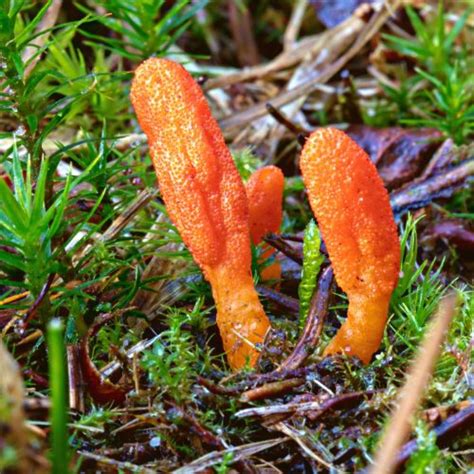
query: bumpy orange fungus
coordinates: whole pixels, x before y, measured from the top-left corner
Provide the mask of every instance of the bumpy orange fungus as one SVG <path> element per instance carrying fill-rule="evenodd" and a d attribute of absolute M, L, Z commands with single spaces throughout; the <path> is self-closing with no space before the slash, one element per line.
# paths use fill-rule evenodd
<path fill-rule="evenodd" d="M 267 166 L 254 172 L 247 181 L 246 188 L 249 206 L 249 216 L 250 234 L 254 245 L 260 244 L 263 238 L 267 233 L 279 231 L 282 221 L 282 202 L 284 186 L 284 177 L 282 171 L 278 168 L 274 166 Z M 262 281 L 279 280 L 281 276 L 281 266 L 277 261 L 269 265 L 264 267 L 261 272 Z M 265 245 L 261 257 L 261 262 L 265 261 L 274 255 L 275 251 L 271 246 Z"/>
<path fill-rule="evenodd" d="M 322 233 L 338 284 L 348 297 L 349 305 L 347 319 L 326 349 L 326 354 L 345 353 L 357 356 L 367 364 L 380 345 L 386 323 L 390 298 L 398 280 L 400 264 L 400 250 L 397 231 L 387 193 L 375 167 L 365 152 L 342 131 L 328 128 L 317 130 L 310 135 L 303 149 L 300 164 L 310 203 Z"/>
<path fill-rule="evenodd" d="M 262 342 L 269 327 L 269 321 L 259 301 L 252 279 L 247 199 L 244 186 L 217 123 L 213 117 L 201 89 L 182 66 L 169 60 L 153 58 L 146 61 L 137 68 L 132 86 L 131 99 L 140 124 L 148 139 L 151 155 L 163 198 L 170 216 L 188 247 L 210 283 L 217 310 L 217 322 L 229 363 L 233 369 L 240 369 L 247 361 L 254 366 L 259 354 L 256 345 Z"/>

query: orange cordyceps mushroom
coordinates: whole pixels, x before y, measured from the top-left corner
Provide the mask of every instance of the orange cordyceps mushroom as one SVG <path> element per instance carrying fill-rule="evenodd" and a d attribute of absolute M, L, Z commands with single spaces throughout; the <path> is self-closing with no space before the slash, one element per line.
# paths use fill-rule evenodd
<path fill-rule="evenodd" d="M 270 324 L 256 293 L 251 273 L 251 258 L 247 199 L 244 186 L 217 123 L 213 117 L 201 89 L 182 66 L 170 60 L 153 58 L 146 61 L 136 69 L 131 92 L 131 99 L 140 124 L 148 139 L 151 155 L 163 198 L 169 214 L 194 258 L 211 284 L 213 296 L 217 306 L 217 322 L 229 363 L 233 369 L 240 369 L 247 362 L 253 366 L 259 354 L 256 344 L 262 343 Z"/>
<path fill-rule="evenodd" d="M 347 319 L 326 349 L 325 354 L 345 353 L 357 356 L 365 363 L 369 362 L 373 354 L 379 348 L 387 319 L 390 298 L 398 280 L 400 265 L 400 249 L 397 231 L 387 192 L 375 167 L 365 152 L 343 132 L 336 129 L 318 129 L 310 135 L 303 149 L 300 164 L 311 207 L 317 219 L 334 270 L 337 283 L 348 296 L 349 304 Z"/>
<path fill-rule="evenodd" d="M 249 211 L 249 221 L 251 238 L 254 245 L 260 244 L 267 233 L 279 231 L 282 221 L 282 204 L 284 185 L 284 177 L 282 171 L 278 168 L 274 166 L 266 166 L 254 172 L 250 177 L 246 184 L 246 191 L 248 199 Z M 275 280 L 279 280 L 281 276 L 281 267 L 278 262 L 274 262 L 263 268 L 261 272 L 261 277 L 263 281 Z M 261 261 L 263 262 L 275 254 L 275 250 L 270 246 L 266 245 L 261 256 Z"/>

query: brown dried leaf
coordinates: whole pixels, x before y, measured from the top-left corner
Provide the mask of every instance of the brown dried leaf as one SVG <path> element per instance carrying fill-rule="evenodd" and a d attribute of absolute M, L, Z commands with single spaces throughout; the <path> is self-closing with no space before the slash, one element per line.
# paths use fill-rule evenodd
<path fill-rule="evenodd" d="M 400 127 L 394 127 L 379 129 L 364 125 L 350 125 L 347 132 L 369 155 L 376 165 L 387 188 L 394 189 L 412 180 L 421 173 L 429 161 L 441 141 L 441 133 L 434 129 L 404 129 Z"/>
<path fill-rule="evenodd" d="M 437 222 L 428 228 L 425 233 L 425 239 L 433 241 L 442 240 L 458 249 L 460 253 L 469 258 L 474 258 L 474 231 L 468 228 L 467 223 L 460 220 L 449 219 Z"/>

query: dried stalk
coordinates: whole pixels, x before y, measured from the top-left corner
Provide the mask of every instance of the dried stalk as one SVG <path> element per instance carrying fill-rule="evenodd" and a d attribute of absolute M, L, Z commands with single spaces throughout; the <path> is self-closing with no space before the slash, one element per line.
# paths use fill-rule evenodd
<path fill-rule="evenodd" d="M 327 313 L 331 286 L 333 278 L 333 271 L 331 267 L 327 267 L 322 273 L 318 282 L 317 289 L 313 293 L 310 307 L 305 326 L 300 338 L 291 355 L 282 363 L 278 370 L 293 370 L 298 368 L 307 358 L 316 345 L 322 330 L 323 323 Z"/>
<path fill-rule="evenodd" d="M 456 187 L 466 183 L 466 181 L 474 175 L 474 158 L 470 158 L 451 168 L 440 170 L 436 174 L 431 176 L 423 181 L 408 185 L 391 193 L 390 200 L 394 213 L 400 214 L 410 209 L 422 207 L 430 203 L 434 199 L 440 197 L 449 197 L 453 192 Z"/>
<path fill-rule="evenodd" d="M 404 441 L 410 433 L 412 419 L 430 379 L 437 359 L 440 353 L 451 322 L 456 312 L 457 299 L 455 294 L 450 294 L 442 300 L 434 317 L 432 326 L 426 334 L 417 356 L 411 367 L 405 383 L 399 392 L 398 405 L 394 411 L 379 445 L 373 464 L 369 472 L 373 474 L 387 474 L 395 472 L 398 452 Z"/>
<path fill-rule="evenodd" d="M 292 378 L 289 379 L 273 382 L 266 384 L 254 389 L 249 390 L 243 393 L 240 398 L 240 402 L 246 403 L 250 402 L 264 399 L 281 395 L 288 392 L 293 388 L 300 386 L 305 383 L 305 378 Z"/>
<path fill-rule="evenodd" d="M 297 0 L 295 4 L 287 27 L 284 34 L 283 38 L 284 50 L 286 51 L 292 48 L 295 43 L 301 27 L 304 17 L 306 9 L 308 5 L 308 0 Z"/>
<path fill-rule="evenodd" d="M 232 447 L 221 451 L 215 451 L 207 454 L 185 466 L 173 471 L 173 474 L 196 474 L 204 472 L 207 469 L 218 464 L 231 453 L 233 462 L 234 462 L 248 458 L 260 452 L 286 442 L 288 441 L 288 437 L 281 437 L 275 439 L 248 444 L 236 447 Z"/>

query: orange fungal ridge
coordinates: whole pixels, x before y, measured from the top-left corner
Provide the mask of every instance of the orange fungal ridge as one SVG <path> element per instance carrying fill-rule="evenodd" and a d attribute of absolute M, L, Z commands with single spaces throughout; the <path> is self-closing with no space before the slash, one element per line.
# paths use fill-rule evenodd
<path fill-rule="evenodd" d="M 217 309 L 217 322 L 230 365 L 234 370 L 243 367 L 247 362 L 254 366 L 259 354 L 257 344 L 261 344 L 270 325 L 259 300 L 252 281 L 248 209 L 245 189 L 217 123 L 212 116 L 206 100 L 200 88 L 182 66 L 170 60 L 153 58 L 141 64 L 136 71 L 131 90 L 131 99 L 140 124 L 148 139 L 152 159 L 162 195 L 171 219 L 210 283 Z"/>
<path fill-rule="evenodd" d="M 320 227 L 336 277 L 337 283 L 348 296 L 349 306 L 347 319 L 326 349 L 326 354 L 345 353 L 357 356 L 367 364 L 380 345 L 387 319 L 390 298 L 398 280 L 400 264 L 400 246 L 388 194 L 375 167 L 366 153 L 342 131 L 328 128 L 317 130 L 310 135 L 302 151 L 300 165 L 311 207 Z"/>
<path fill-rule="evenodd" d="M 253 244 L 257 245 L 261 243 L 265 235 L 271 232 L 279 232 L 281 226 L 283 213 L 282 208 L 282 204 L 284 185 L 284 177 L 282 172 L 278 167 L 272 166 L 266 166 L 254 172 L 250 177 L 246 184 L 246 191 L 248 199 L 250 233 Z M 261 272 L 262 281 L 279 280 L 281 276 L 281 267 L 278 261 L 264 267 Z M 275 252 L 271 246 L 266 245 L 261 255 L 262 262 L 273 256 Z"/>

